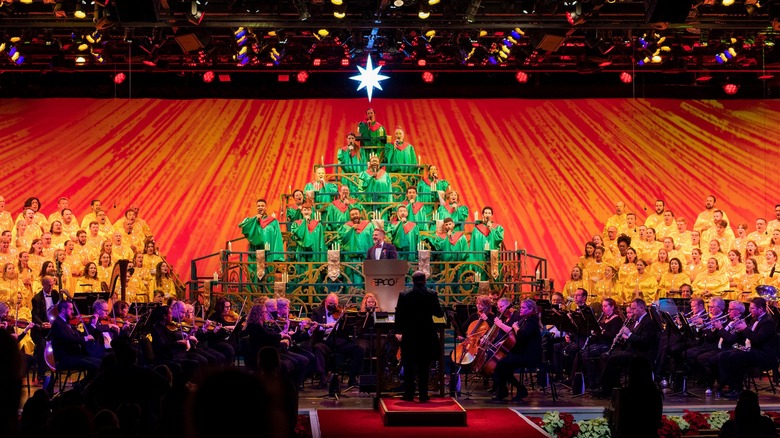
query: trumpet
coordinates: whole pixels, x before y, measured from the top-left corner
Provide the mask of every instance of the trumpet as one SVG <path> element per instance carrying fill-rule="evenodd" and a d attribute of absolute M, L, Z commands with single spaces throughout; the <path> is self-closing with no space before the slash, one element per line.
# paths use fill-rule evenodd
<path fill-rule="evenodd" d="M 748 316 L 741 318 L 737 318 L 732 321 L 726 326 L 726 330 L 730 333 L 734 333 L 737 331 L 735 327 L 737 323 L 742 321 L 746 321 L 750 318 L 749 314 Z"/>
<path fill-rule="evenodd" d="M 714 322 L 725 322 L 728 318 L 728 314 L 724 313 L 719 316 L 704 323 L 701 328 L 703 330 L 711 330 L 714 328 L 713 325 Z"/>

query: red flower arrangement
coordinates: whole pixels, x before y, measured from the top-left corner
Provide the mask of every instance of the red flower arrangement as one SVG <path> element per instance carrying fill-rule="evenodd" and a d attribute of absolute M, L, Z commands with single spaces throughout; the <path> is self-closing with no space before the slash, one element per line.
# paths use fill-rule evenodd
<path fill-rule="evenodd" d="M 685 435 L 697 435 L 700 429 L 709 429 L 709 424 L 707 420 L 708 414 L 703 414 L 699 412 L 684 410 L 683 419 L 687 421 L 689 425 L 689 428 Z"/>
<path fill-rule="evenodd" d="M 580 432 L 580 428 L 578 424 L 574 422 L 574 418 L 572 414 L 568 413 L 561 413 L 560 416 L 564 423 L 564 426 L 559 430 L 557 434 L 558 438 L 572 438 L 577 436 Z"/>
<path fill-rule="evenodd" d="M 666 438 L 682 438 L 682 432 L 678 424 L 672 420 L 668 419 L 666 415 L 662 416 L 661 426 L 658 430 L 659 437 Z"/>
<path fill-rule="evenodd" d="M 763 415 L 770 417 L 773 421 L 776 427 L 780 427 L 780 412 L 764 412 Z"/>

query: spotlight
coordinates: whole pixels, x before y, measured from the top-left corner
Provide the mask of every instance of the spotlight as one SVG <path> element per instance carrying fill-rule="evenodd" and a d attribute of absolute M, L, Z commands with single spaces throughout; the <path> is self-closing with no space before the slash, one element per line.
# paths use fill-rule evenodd
<path fill-rule="evenodd" d="M 404 6 L 404 0 L 394 0 L 393 2 L 393 6 L 396 7 L 400 7 Z"/>
<path fill-rule="evenodd" d="M 78 66 L 82 66 L 86 64 L 86 58 L 83 56 L 79 56 L 75 58 L 75 64 Z"/>
<path fill-rule="evenodd" d="M 441 0 L 428 0 L 428 4 L 431 5 L 435 5 L 441 2 L 439 1 Z"/>
<path fill-rule="evenodd" d="M 432 83 L 434 80 L 434 75 L 430 71 L 426 71 L 422 73 L 422 78 L 425 83 Z"/>
<path fill-rule="evenodd" d="M 723 91 L 728 95 L 733 95 L 737 93 L 739 88 L 738 85 L 731 83 L 726 83 L 723 87 Z"/>
<path fill-rule="evenodd" d="M 518 83 L 527 83 L 529 77 L 527 73 L 520 71 L 519 70 L 516 74 L 516 79 Z"/>
<path fill-rule="evenodd" d="M 82 9 L 82 2 L 81 0 L 77 0 L 74 15 L 74 17 L 81 19 L 85 19 L 86 18 L 86 14 Z"/>
<path fill-rule="evenodd" d="M 116 85 L 121 84 L 125 81 L 126 77 L 127 76 L 123 73 L 121 72 L 115 75 L 113 80 Z"/>
<path fill-rule="evenodd" d="M 314 58 L 312 64 L 313 66 L 318 67 L 321 65 L 322 60 L 319 58 Z"/>
<path fill-rule="evenodd" d="M 341 66 L 346 67 L 350 65 L 350 60 L 348 58 L 344 58 L 342 59 L 341 60 Z"/>
<path fill-rule="evenodd" d="M 343 0 L 331 0 L 331 3 L 335 5 L 341 5 L 343 4 Z"/>
<path fill-rule="evenodd" d="M 419 7 L 418 17 L 423 20 L 428 18 L 430 16 L 431 12 L 431 7 L 430 5 L 425 3 L 421 3 Z"/>
<path fill-rule="evenodd" d="M 342 19 L 346 17 L 346 12 L 347 6 L 346 4 L 342 4 L 340 5 L 336 5 L 334 8 L 333 13 L 334 17 L 338 19 Z"/>
<path fill-rule="evenodd" d="M 191 0 L 191 8 L 187 18 L 189 22 L 195 25 L 200 25 L 205 15 L 205 4 L 201 6 L 201 2 L 198 0 Z"/>
<path fill-rule="evenodd" d="M 734 4 L 735 2 L 735 0 L 722 0 L 722 5 L 725 6 L 730 6 Z"/>
<path fill-rule="evenodd" d="M 626 72 L 622 72 L 620 75 L 620 79 L 623 83 L 627 84 L 632 83 L 633 79 L 633 77 L 630 73 Z"/>
<path fill-rule="evenodd" d="M 310 13 L 309 13 L 307 5 L 305 0 L 292 0 L 294 5 L 297 10 L 299 14 L 299 18 L 301 21 L 305 21 L 312 17 Z"/>
<path fill-rule="evenodd" d="M 309 76 L 308 72 L 304 71 L 299 71 L 296 77 L 296 78 L 299 83 L 304 83 L 308 80 Z"/>
<path fill-rule="evenodd" d="M 150 54 L 147 58 L 143 60 L 143 64 L 150 67 L 154 67 L 158 65 L 157 64 L 159 60 L 159 56 L 155 54 Z"/>
<path fill-rule="evenodd" d="M 204 83 L 210 83 L 214 81 L 215 75 L 213 71 L 207 71 L 203 74 L 203 78 L 202 78 Z"/>
<path fill-rule="evenodd" d="M 421 67 L 427 66 L 426 65 L 427 63 L 425 59 L 420 59 L 417 61 L 417 65 Z"/>
<path fill-rule="evenodd" d="M 465 20 L 470 23 L 473 23 L 478 12 L 481 4 L 481 0 L 470 0 L 464 16 Z"/>

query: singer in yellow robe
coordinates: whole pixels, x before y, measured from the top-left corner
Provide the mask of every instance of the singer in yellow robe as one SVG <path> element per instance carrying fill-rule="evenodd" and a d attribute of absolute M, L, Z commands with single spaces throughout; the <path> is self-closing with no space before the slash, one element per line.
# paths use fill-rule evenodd
<path fill-rule="evenodd" d="M 588 286 L 588 281 L 583 278 L 583 273 L 582 269 L 578 266 L 574 266 L 571 273 L 570 279 L 566 283 L 563 288 L 562 293 L 568 298 L 573 299 L 575 291 L 579 288 L 587 290 Z"/>
<path fill-rule="evenodd" d="M 606 298 L 613 298 L 618 304 L 623 305 L 625 302 L 622 284 L 617 280 L 617 270 L 611 266 L 606 266 L 604 270 L 604 278 L 598 281 L 593 288 L 593 295 L 602 300 Z"/>
<path fill-rule="evenodd" d="M 624 296 L 626 296 L 626 300 L 629 301 L 628 295 L 633 295 L 629 298 L 643 298 L 648 303 L 656 302 L 658 299 L 658 282 L 655 277 L 647 268 L 647 262 L 641 259 L 639 259 L 636 264 L 637 272 L 635 282 L 632 287 L 624 290 Z"/>
<path fill-rule="evenodd" d="M 728 290 L 729 282 L 725 272 L 719 270 L 716 258 L 710 258 L 707 263 L 707 270 L 698 275 L 692 284 L 694 296 L 708 298 L 711 296 L 722 296 Z"/>

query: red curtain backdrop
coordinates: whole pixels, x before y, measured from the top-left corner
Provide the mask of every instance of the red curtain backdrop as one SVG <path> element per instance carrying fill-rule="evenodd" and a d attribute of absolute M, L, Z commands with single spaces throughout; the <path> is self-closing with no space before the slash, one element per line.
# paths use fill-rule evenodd
<path fill-rule="evenodd" d="M 643 221 L 659 197 L 678 215 L 688 218 L 691 227 L 708 194 L 716 194 L 718 207 L 726 211 L 734 226 L 745 221 L 753 230 L 756 217 L 774 218 L 773 206 L 780 202 L 778 187 L 780 116 L 779 101 L 694 101 L 629 99 L 547 100 L 375 100 L 371 105 L 388 132 L 402 126 L 424 163 L 435 163 L 473 212 L 491 204 L 498 222 L 505 226 L 507 248 L 519 247 L 550 260 L 550 273 L 560 289 L 590 236 L 599 231 L 619 199 Z M 99 198 L 114 222 L 129 204 L 141 206 L 140 215 L 151 225 L 161 249 L 184 279 L 188 278 L 190 259 L 222 249 L 227 239 L 241 236 L 236 224 L 254 212 L 254 199 L 265 196 L 272 212 L 281 212 L 280 194 L 302 186 L 310 179 L 314 163 L 335 163 L 336 151 L 370 106 L 365 99 L 264 101 L 260 100 L 143 100 L 42 99 L 0 101 L 0 194 L 6 198 L 6 208 L 16 216 L 28 196 L 40 197 L 46 216 L 54 210 L 58 196 L 67 196 L 79 221 L 89 210 L 90 199 Z"/>

